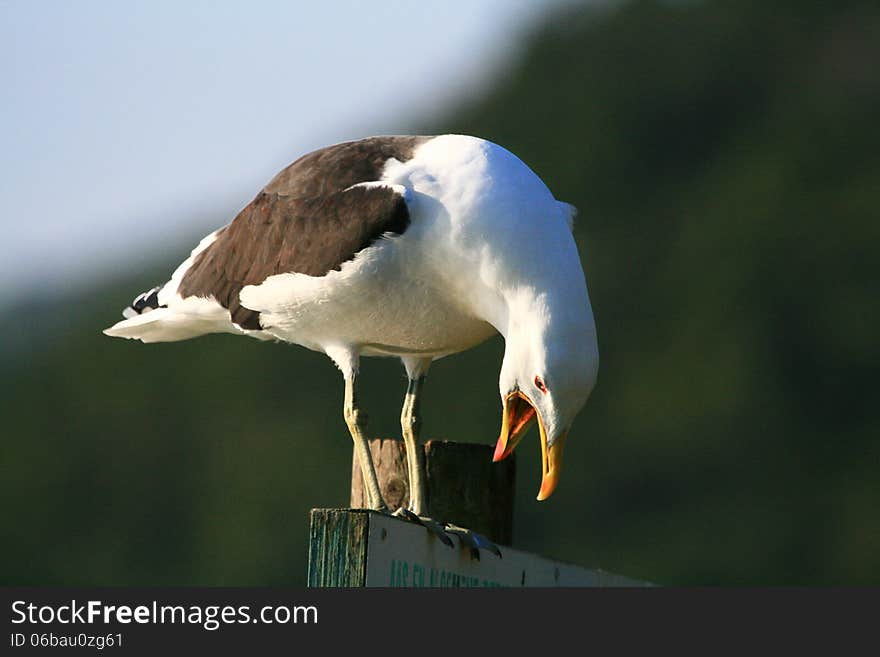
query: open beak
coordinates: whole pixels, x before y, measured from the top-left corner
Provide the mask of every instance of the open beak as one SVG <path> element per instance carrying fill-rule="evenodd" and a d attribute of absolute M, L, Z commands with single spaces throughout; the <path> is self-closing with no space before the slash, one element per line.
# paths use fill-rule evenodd
<path fill-rule="evenodd" d="M 498 462 L 510 455 L 528 430 L 534 423 L 537 416 L 537 411 L 527 396 L 518 391 L 514 391 L 505 398 L 503 412 L 501 431 L 492 462 Z"/>
<path fill-rule="evenodd" d="M 551 495 L 558 483 L 562 460 L 562 453 L 567 433 L 560 434 L 549 449 L 545 428 L 539 414 L 529 398 L 520 391 L 514 391 L 505 398 L 504 403 L 501 432 L 496 447 L 493 462 L 499 462 L 511 454 L 536 419 L 539 426 L 542 455 L 542 479 L 541 486 L 537 499 L 542 502 Z"/>

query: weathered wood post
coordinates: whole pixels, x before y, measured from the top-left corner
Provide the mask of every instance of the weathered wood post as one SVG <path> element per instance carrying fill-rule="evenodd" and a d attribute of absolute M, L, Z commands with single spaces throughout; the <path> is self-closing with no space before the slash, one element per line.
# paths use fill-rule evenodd
<path fill-rule="evenodd" d="M 502 558 L 486 551 L 476 554 L 454 537 L 455 548 L 449 548 L 422 526 L 360 507 L 367 506 L 360 468 L 353 457 L 351 509 L 313 509 L 311 515 L 308 586 L 353 587 L 373 586 L 442 587 L 487 586 L 634 586 L 643 583 L 595 569 L 587 569 L 555 561 L 509 548 L 512 537 L 515 462 L 512 457 L 500 463 L 492 463 L 493 448 L 489 445 L 430 441 L 424 447 L 426 453 L 428 514 L 439 521 L 453 523 L 482 534 L 500 546 Z M 403 442 L 394 440 L 372 440 L 370 446 L 383 496 L 393 510 L 408 502 L 406 455 Z"/>
<path fill-rule="evenodd" d="M 424 445 L 427 475 L 427 516 L 473 530 L 500 544 L 508 545 L 512 544 L 513 508 L 515 473 L 515 454 L 499 463 L 492 463 L 493 446 L 486 444 L 459 443 L 443 441 L 429 441 Z M 395 440 L 371 440 L 370 447 L 383 496 L 392 511 L 408 503 L 409 497 L 406 454 L 403 441 Z M 362 474 L 355 455 L 352 460 L 352 480 L 350 501 L 352 509 L 368 507 Z"/>

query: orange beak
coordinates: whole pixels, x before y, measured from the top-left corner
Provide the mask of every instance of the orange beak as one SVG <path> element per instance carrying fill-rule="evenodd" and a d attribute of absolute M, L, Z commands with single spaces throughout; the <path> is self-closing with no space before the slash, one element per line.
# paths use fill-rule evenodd
<path fill-rule="evenodd" d="M 567 433 L 561 434 L 549 448 L 545 429 L 539 414 L 529 398 L 520 391 L 514 391 L 505 398 L 504 403 L 501 431 L 492 461 L 498 462 L 511 454 L 536 419 L 539 426 L 542 455 L 542 481 L 537 500 L 542 501 L 548 498 L 557 486 L 561 469 L 562 453 Z"/>

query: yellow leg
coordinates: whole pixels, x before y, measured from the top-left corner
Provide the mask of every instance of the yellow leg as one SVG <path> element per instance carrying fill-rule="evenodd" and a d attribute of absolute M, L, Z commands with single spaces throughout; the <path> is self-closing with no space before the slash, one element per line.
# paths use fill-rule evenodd
<path fill-rule="evenodd" d="M 401 427 L 407 455 L 409 486 L 409 510 L 417 516 L 422 516 L 427 513 L 426 472 L 424 451 L 419 441 L 419 433 L 421 428 L 420 405 L 420 399 L 419 394 L 426 377 L 422 376 L 415 379 L 409 379 L 407 390 L 401 414 Z"/>
<path fill-rule="evenodd" d="M 370 508 L 381 511 L 387 511 L 387 507 L 381 494 L 379 484 L 365 432 L 367 418 L 365 413 L 360 410 L 357 405 L 355 391 L 355 374 L 345 377 L 345 388 L 344 417 L 355 445 L 357 456 L 362 472 Z"/>

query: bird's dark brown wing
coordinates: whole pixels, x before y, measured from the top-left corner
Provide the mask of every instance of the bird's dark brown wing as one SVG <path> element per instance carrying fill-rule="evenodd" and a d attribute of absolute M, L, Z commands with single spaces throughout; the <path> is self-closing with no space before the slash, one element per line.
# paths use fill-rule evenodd
<path fill-rule="evenodd" d="M 183 277 L 178 290 L 181 296 L 212 297 L 229 310 L 233 322 L 246 329 L 260 329 L 259 313 L 241 306 L 238 295 L 244 286 L 261 283 L 269 277 L 280 273 L 300 273 L 312 276 L 322 276 L 342 265 L 385 233 L 402 234 L 411 221 L 404 197 L 389 186 L 359 187 L 317 198 L 298 199 L 262 192 L 220 233 L 212 244 L 198 255 Z"/>
<path fill-rule="evenodd" d="M 266 192 L 275 193 L 295 198 L 312 198 L 324 196 L 338 192 L 358 183 L 380 180 L 386 163 L 392 158 L 402 162 L 410 160 L 417 147 L 432 138 L 421 136 L 383 136 L 342 143 L 326 147 L 304 155 L 276 175 L 265 188 Z"/>
<path fill-rule="evenodd" d="M 239 294 L 243 286 L 261 283 L 270 276 L 283 273 L 300 273 L 312 276 L 322 276 L 341 266 L 384 234 L 402 234 L 409 225 L 410 217 L 404 196 L 392 186 L 359 184 L 379 180 L 384 166 L 391 157 L 403 161 L 410 158 L 415 147 L 425 139 L 420 137 L 380 137 L 332 146 L 304 156 L 277 175 L 229 225 L 219 231 L 216 240 L 199 254 L 182 278 L 178 291 L 182 297 L 212 297 L 230 311 L 232 321 L 245 329 L 260 330 L 259 313 L 241 306 Z"/>

